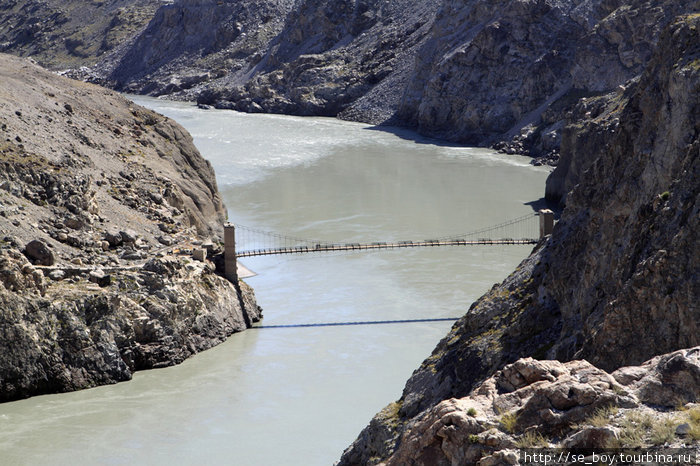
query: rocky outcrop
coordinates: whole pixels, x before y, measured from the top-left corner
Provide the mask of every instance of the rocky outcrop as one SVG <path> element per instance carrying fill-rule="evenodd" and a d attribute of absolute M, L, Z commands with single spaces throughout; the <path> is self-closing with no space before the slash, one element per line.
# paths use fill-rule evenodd
<path fill-rule="evenodd" d="M 699 15 L 676 18 L 661 36 L 659 47 L 638 81 L 610 96 L 602 108 L 607 109 L 582 126 L 576 136 L 565 139 L 563 150 L 578 153 L 574 144 L 583 143 L 588 149 L 589 168 L 566 198 L 566 207 L 553 232 L 509 278 L 478 300 L 409 379 L 391 422 L 381 412 L 344 455 L 341 464 L 374 464 L 393 455 L 412 421 L 447 398 L 467 396 L 479 382 L 523 356 L 564 360 L 585 359 L 606 372 L 627 365 L 636 365 L 656 355 L 700 344 L 698 270 L 700 254 L 696 244 L 699 227 L 699 150 L 700 68 L 696 60 L 700 52 Z M 587 140 L 587 131 L 594 131 L 591 141 Z"/>
<path fill-rule="evenodd" d="M 398 449 L 382 464 L 391 465 L 518 464 L 520 448 L 635 448 L 644 447 L 648 450 L 664 448 L 700 447 L 700 384 L 700 346 L 655 358 L 641 366 L 626 367 L 609 374 L 581 360 L 564 363 L 556 361 L 538 361 L 531 358 L 520 359 L 504 368 L 480 384 L 467 397 L 446 399 L 409 422 Z"/>
<path fill-rule="evenodd" d="M 0 312 L 0 402 L 45 393 L 72 390 L 129 379 L 133 371 L 179 363 L 188 356 L 217 344 L 261 317 L 251 289 L 242 283 L 232 284 L 217 273 L 214 256 L 221 251 L 218 242 L 225 214 L 212 168 L 199 154 L 185 130 L 180 125 L 102 88 L 59 77 L 26 60 L 0 54 Z M 209 259 L 196 260 L 191 253 L 195 249 L 208 249 Z"/>

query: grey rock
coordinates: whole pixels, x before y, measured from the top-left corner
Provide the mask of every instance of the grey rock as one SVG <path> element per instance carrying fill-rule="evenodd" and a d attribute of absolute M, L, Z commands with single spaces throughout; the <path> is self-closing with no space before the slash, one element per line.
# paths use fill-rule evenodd
<path fill-rule="evenodd" d="M 78 230 L 82 229 L 85 225 L 83 221 L 81 219 L 74 217 L 70 217 L 65 219 L 65 225 L 69 228 L 73 229 L 74 230 Z"/>
<path fill-rule="evenodd" d="M 197 248 L 199 249 L 194 249 L 192 252 L 192 256 L 194 260 L 198 261 L 203 262 L 206 260 L 207 256 L 207 250 L 205 249 L 201 249 Z"/>
<path fill-rule="evenodd" d="M 120 232 L 116 231 L 110 231 L 112 230 L 105 232 L 104 239 L 108 242 L 110 246 L 114 247 L 118 247 L 119 246 L 123 243 L 123 239 Z"/>
<path fill-rule="evenodd" d="M 159 243 L 160 243 L 166 246 L 169 246 L 173 244 L 173 240 L 171 237 L 167 236 L 159 236 L 157 239 Z"/>
<path fill-rule="evenodd" d="M 700 348 L 695 348 L 687 350 L 681 350 L 665 355 L 654 358 L 643 365 L 640 369 L 623 367 L 611 374 L 620 382 L 625 381 L 627 386 L 637 392 L 640 400 L 646 403 L 661 406 L 674 407 L 681 401 L 687 402 L 700 400 Z"/>
<path fill-rule="evenodd" d="M 566 438 L 562 443 L 562 447 L 572 449 L 580 448 L 581 449 L 604 449 L 608 448 L 613 440 L 619 436 L 617 429 L 606 426 L 604 427 L 586 427 Z"/>
<path fill-rule="evenodd" d="M 49 277 L 51 280 L 58 281 L 62 280 L 66 277 L 66 273 L 62 270 L 54 270 L 49 273 Z"/>
<path fill-rule="evenodd" d="M 684 436 L 689 434 L 692 430 L 690 424 L 686 423 L 682 423 L 676 427 L 675 434 L 679 436 Z"/>
<path fill-rule="evenodd" d="M 97 269 L 90 272 L 88 276 L 89 281 L 97 284 L 102 287 L 110 286 L 111 282 L 111 276 L 107 274 L 101 269 Z"/>
<path fill-rule="evenodd" d="M 119 234 L 124 244 L 132 244 L 136 242 L 138 238 L 138 235 L 132 230 L 127 230 L 125 231 L 120 231 Z"/>
<path fill-rule="evenodd" d="M 125 251 L 121 256 L 121 258 L 125 260 L 132 261 L 143 259 L 144 257 L 142 253 L 137 251 Z"/>

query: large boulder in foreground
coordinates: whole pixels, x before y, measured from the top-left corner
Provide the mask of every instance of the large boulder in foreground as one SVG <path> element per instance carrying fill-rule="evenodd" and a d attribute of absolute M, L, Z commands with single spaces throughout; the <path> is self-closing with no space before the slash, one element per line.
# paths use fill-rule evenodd
<path fill-rule="evenodd" d="M 700 446 L 700 386 L 697 379 L 700 368 L 700 346 L 655 358 L 640 366 L 626 367 L 609 374 L 585 361 L 578 360 L 565 363 L 524 358 L 506 366 L 478 386 L 467 397 L 447 399 L 423 413 L 409 423 L 396 452 L 386 461 L 386 466 L 398 465 L 514 464 L 521 448 L 592 448 L 599 449 L 644 447 L 650 449 Z"/>

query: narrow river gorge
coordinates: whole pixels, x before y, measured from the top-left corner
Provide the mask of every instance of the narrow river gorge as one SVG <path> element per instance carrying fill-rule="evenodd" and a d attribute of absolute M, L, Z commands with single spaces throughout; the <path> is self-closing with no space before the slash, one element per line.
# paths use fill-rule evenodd
<path fill-rule="evenodd" d="M 356 326 L 299 327 L 293 325 L 334 322 L 439 319 L 462 316 L 472 302 L 516 267 L 532 247 L 531 246 L 468 246 L 249 258 L 242 262 L 258 274 L 246 280 L 254 289 L 264 312 L 263 326 L 293 326 L 250 329 L 176 367 L 137 373 L 131 382 L 61 395 L 42 396 L 0 405 L 0 464 L 142 464 L 331 465 L 377 411 L 400 395 L 404 382 L 452 325 L 450 321 Z M 228 111 L 205 111 L 188 104 L 137 97 L 135 101 L 177 120 L 191 132 L 201 153 L 212 162 L 231 221 L 258 229 L 332 242 L 421 240 L 476 230 L 533 212 L 532 203 L 542 196 L 548 169 L 530 166 L 528 158 L 496 154 L 490 150 L 451 146 L 420 138 L 407 131 L 379 131 L 365 125 L 331 119 L 242 114 Z"/>

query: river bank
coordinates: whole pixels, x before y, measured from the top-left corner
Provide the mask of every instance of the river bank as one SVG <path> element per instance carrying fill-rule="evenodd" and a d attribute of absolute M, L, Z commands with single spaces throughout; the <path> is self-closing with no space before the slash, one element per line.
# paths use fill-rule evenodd
<path fill-rule="evenodd" d="M 185 130 L 176 123 L 136 105 L 111 91 L 57 76 L 26 60 L 0 54 L 2 86 L 0 96 L 0 290 L 0 402 L 37 395 L 83 389 L 131 379 L 134 371 L 176 364 L 246 328 L 261 317 L 250 287 L 231 283 L 218 274 L 210 261 L 195 261 L 191 255 L 175 254 L 209 243 L 214 254 L 225 216 L 212 167 L 198 152 Z"/>
<path fill-rule="evenodd" d="M 368 326 L 256 329 L 236 334 L 224 343 L 171 368 L 136 373 L 130 383 L 0 405 L 0 449 L 9 459 L 29 455 L 36 463 L 50 458 L 59 463 L 80 451 L 86 463 L 139 459 L 152 465 L 176 462 L 223 462 L 234 457 L 243 464 L 272 464 L 327 465 L 336 460 L 373 413 L 399 394 L 405 380 L 451 326 L 450 321 Z M 330 241 L 362 242 L 382 238 L 421 240 L 475 229 L 534 212 L 528 203 L 539 198 L 548 170 L 530 166 L 527 159 L 516 156 L 500 156 L 486 150 L 442 145 L 414 135 L 413 139 L 333 119 L 241 114 L 227 111 L 201 111 L 191 104 L 142 99 L 142 103 L 181 122 L 193 136 L 196 145 L 212 164 L 231 221 L 265 230 Z M 265 311 L 264 326 L 326 322 L 393 320 L 457 317 L 466 302 L 472 301 L 507 274 L 531 249 L 523 245 L 504 248 L 426 248 L 422 251 L 329 255 L 301 259 L 295 256 L 248 259 L 243 262 L 258 274 L 245 281 L 255 288 L 257 301 Z"/>

